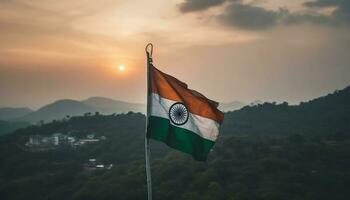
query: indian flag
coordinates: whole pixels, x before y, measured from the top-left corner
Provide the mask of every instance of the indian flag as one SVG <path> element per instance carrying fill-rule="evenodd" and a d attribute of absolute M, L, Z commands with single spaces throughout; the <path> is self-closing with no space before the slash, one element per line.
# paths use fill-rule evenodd
<path fill-rule="evenodd" d="M 192 155 L 196 160 L 205 161 L 209 152 L 213 146 L 218 137 L 220 124 L 222 124 L 224 117 L 223 113 L 217 109 L 218 103 L 207 98 L 198 92 L 190 89 L 186 84 L 171 76 L 162 72 L 151 65 L 150 67 L 148 97 L 148 116 L 147 137 L 164 142 L 169 146 L 173 148 Z"/>

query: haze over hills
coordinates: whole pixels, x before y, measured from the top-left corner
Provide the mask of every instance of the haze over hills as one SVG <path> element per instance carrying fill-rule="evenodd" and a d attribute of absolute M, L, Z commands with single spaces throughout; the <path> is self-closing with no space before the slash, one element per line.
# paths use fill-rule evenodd
<path fill-rule="evenodd" d="M 143 104 L 136 103 L 132 103 L 121 101 L 111 99 L 103 97 L 91 97 L 87 99 L 82 101 L 82 102 L 91 107 L 98 110 L 100 112 L 106 114 L 121 113 L 125 113 L 131 111 L 136 112 L 140 112 L 145 113 L 145 105 Z"/>
<path fill-rule="evenodd" d="M 92 97 L 85 100 L 80 101 L 68 99 L 60 100 L 42 107 L 36 111 L 27 114 L 16 118 L 12 118 L 13 120 L 18 121 L 24 121 L 34 123 L 36 123 L 42 120 L 46 122 L 50 121 L 64 118 L 68 116 L 73 116 L 82 115 L 86 113 L 93 113 L 98 112 L 101 114 L 125 113 L 130 111 L 137 112 L 145 112 L 145 106 L 142 104 L 124 102 L 102 97 Z"/>
<path fill-rule="evenodd" d="M 225 112 L 232 111 L 240 109 L 246 105 L 247 104 L 242 103 L 244 102 L 237 101 L 234 101 L 226 103 L 221 103 L 219 104 L 219 108 L 220 110 Z"/>
<path fill-rule="evenodd" d="M 79 101 L 67 99 L 63 100 L 59 100 L 53 103 L 47 105 L 41 108 L 36 111 L 24 116 L 17 119 L 15 120 L 22 121 L 27 121 L 33 123 L 38 122 L 42 120 L 46 122 L 56 119 L 60 119 L 64 118 L 68 115 L 70 116 L 81 115 L 87 112 L 93 112 L 93 108 Z"/>
<path fill-rule="evenodd" d="M 260 101 L 256 101 L 246 106 L 243 102 L 235 101 L 228 103 L 221 103 L 218 108 L 226 112 L 224 121 L 225 127 L 231 126 L 232 130 L 240 130 L 244 126 L 246 131 L 248 128 L 258 130 L 263 127 L 270 126 L 277 126 L 281 124 L 286 124 L 284 128 L 291 127 L 293 123 L 299 125 L 308 121 L 313 122 L 317 119 L 323 120 L 328 124 L 350 112 L 349 107 L 350 98 L 349 95 L 350 87 L 335 92 L 326 96 L 315 99 L 299 105 L 288 105 L 288 103 L 279 104 L 271 103 L 263 103 Z M 68 116 L 75 116 L 82 115 L 86 113 L 93 113 L 98 112 L 105 115 L 116 113 L 137 112 L 145 113 L 145 104 L 123 102 L 103 97 L 93 97 L 80 101 L 68 99 L 60 100 L 42 107 L 35 112 L 27 108 L 4 108 L 0 109 L 0 120 L 23 121 L 25 122 L 36 123 L 42 120 L 48 122 L 53 120 L 62 119 Z M 328 117 L 331 121 L 326 121 Z M 292 129 L 296 130 L 297 126 Z M 276 129 L 274 131 L 280 131 Z"/>
<path fill-rule="evenodd" d="M 244 107 L 248 105 L 250 106 L 254 106 L 265 103 L 266 102 L 264 102 L 260 100 L 256 100 L 248 104 L 245 103 L 240 101 L 234 101 L 226 103 L 220 103 L 218 108 L 222 111 L 225 112 L 233 111 L 238 110 L 239 110 Z"/>
<path fill-rule="evenodd" d="M 26 115 L 34 111 L 30 109 L 25 107 L 21 108 L 14 108 L 6 107 L 4 108 L 0 108 L 0 120 L 9 120 L 21 117 Z"/>
<path fill-rule="evenodd" d="M 93 113 L 98 112 L 105 115 L 116 113 L 125 113 L 130 111 L 134 112 L 138 112 L 145 113 L 145 105 L 138 103 L 132 103 L 110 99 L 105 97 L 91 97 L 81 101 L 69 99 L 58 100 L 50 104 L 46 105 L 42 107 L 36 111 L 31 110 L 28 108 L 4 108 L 0 109 L 0 120 L 23 121 L 27 122 L 36 123 L 42 120 L 45 122 L 64 118 L 68 116 L 73 116 L 82 115 L 85 113 Z M 219 103 L 219 109 L 225 112 L 230 111 L 237 110 L 246 105 L 241 102 L 237 101 L 233 101 L 228 103 Z"/>

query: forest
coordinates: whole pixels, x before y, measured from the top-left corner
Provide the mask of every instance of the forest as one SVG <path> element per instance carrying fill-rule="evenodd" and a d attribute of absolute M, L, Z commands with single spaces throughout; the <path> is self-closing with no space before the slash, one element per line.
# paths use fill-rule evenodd
<path fill-rule="evenodd" d="M 266 103 L 259 105 L 249 106 L 237 111 L 225 113 L 225 119 L 220 136 L 206 162 L 194 161 L 191 156 L 171 149 L 156 140 L 151 142 L 151 159 L 154 199 L 183 200 L 205 199 L 236 200 L 276 200 L 281 199 L 304 200 L 348 199 L 350 179 L 350 151 L 349 88 L 296 106 L 285 104 Z M 26 127 L 0 137 L 0 199 L 12 200 L 54 200 L 58 199 L 77 200 L 101 200 L 118 199 L 123 200 L 146 199 L 146 189 L 144 155 L 144 136 L 145 116 L 140 113 L 129 112 L 125 114 L 111 115 L 89 114 Z M 98 137 L 105 136 L 105 140 L 75 148 L 65 145 L 53 150 L 34 152 L 27 149 L 25 145 L 31 135 L 49 135 L 57 132 L 73 136 L 84 136 L 92 133 Z M 92 157 L 102 164 L 113 163 L 112 169 L 93 169 L 87 165 Z"/>

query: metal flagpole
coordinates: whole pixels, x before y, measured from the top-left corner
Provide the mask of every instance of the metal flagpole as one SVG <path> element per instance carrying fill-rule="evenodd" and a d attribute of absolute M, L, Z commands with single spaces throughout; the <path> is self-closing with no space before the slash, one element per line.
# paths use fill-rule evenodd
<path fill-rule="evenodd" d="M 150 42 L 146 47 L 145 49 L 147 57 L 147 106 L 145 134 L 145 158 L 146 172 L 147 188 L 148 196 L 148 200 L 152 200 L 152 186 L 151 177 L 150 158 L 150 151 L 149 140 L 147 136 L 148 118 L 148 116 L 150 112 L 151 107 L 150 106 L 151 101 L 150 97 L 150 79 L 151 81 L 150 72 L 150 68 L 152 64 L 153 45 Z M 150 48 L 150 53 L 148 50 L 149 46 Z"/>

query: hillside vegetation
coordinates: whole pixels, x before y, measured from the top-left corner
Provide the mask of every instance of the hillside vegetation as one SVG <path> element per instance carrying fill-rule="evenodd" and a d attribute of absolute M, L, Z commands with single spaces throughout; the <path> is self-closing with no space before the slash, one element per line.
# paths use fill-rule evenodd
<path fill-rule="evenodd" d="M 21 128 L 27 127 L 30 124 L 26 122 L 12 122 L 4 121 L 0 120 L 0 136 L 5 134 L 9 134 L 18 129 Z"/>
<path fill-rule="evenodd" d="M 300 134 L 313 135 L 335 133 L 350 133 L 350 86 L 344 89 L 333 93 L 296 106 L 290 106 L 286 103 L 279 104 L 271 103 L 265 103 L 252 106 L 247 106 L 237 111 L 226 113 L 222 131 L 230 133 L 253 134 L 285 134 Z"/>
<path fill-rule="evenodd" d="M 304 200 L 339 200 L 348 199 L 350 192 L 348 188 L 350 181 L 350 162 L 349 105 L 349 88 L 342 90 L 297 106 L 289 106 L 285 104 L 276 105 L 271 103 L 249 107 L 225 114 L 225 121 L 219 138 L 208 158 L 207 162 L 195 162 L 190 156 L 171 149 L 159 142 L 152 141 L 151 146 L 154 199 L 158 200 L 213 200 L 277 200 L 281 199 Z M 146 199 L 146 187 L 144 163 L 144 138 L 145 118 L 143 114 L 130 112 L 126 114 L 104 116 L 97 113 L 47 123 L 16 130 L 14 133 L 0 137 L 0 199 L 12 200 L 62 200 L 101 200 L 118 199 L 125 200 Z M 93 134 L 97 137 L 105 137 L 105 139 L 95 143 L 75 147 L 63 145 L 51 150 L 32 151 L 25 145 L 31 136 L 36 135 L 49 136 L 55 133 L 59 133 L 80 138 Z M 111 169 L 90 168 L 88 160 L 93 158 L 101 164 L 114 164 Z"/>

